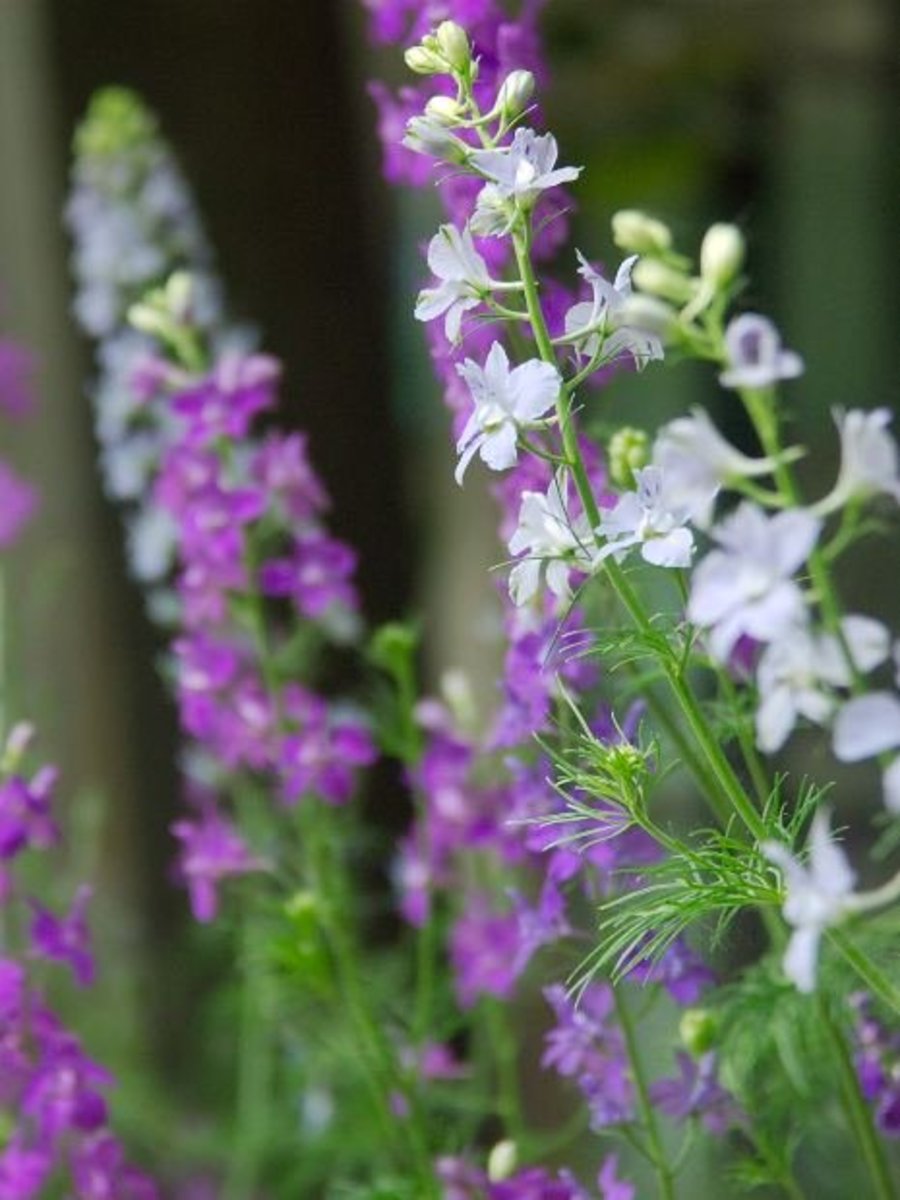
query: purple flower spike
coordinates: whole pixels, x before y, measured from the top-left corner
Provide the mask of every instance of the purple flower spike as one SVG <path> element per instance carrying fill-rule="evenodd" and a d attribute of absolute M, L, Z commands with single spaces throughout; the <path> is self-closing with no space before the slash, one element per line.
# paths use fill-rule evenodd
<path fill-rule="evenodd" d="M 222 879 L 262 869 L 264 864 L 252 855 L 234 826 L 210 803 L 205 806 L 198 820 L 182 820 L 172 825 L 172 831 L 182 843 L 178 866 L 188 886 L 193 914 L 198 921 L 208 922 L 214 919 L 218 910 L 217 886 Z"/>

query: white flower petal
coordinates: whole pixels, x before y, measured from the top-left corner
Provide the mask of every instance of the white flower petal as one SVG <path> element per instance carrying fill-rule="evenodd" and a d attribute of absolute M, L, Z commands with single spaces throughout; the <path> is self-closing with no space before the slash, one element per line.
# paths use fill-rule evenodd
<path fill-rule="evenodd" d="M 876 692 L 851 699 L 840 709 L 834 725 L 833 738 L 833 747 L 836 758 L 844 762 L 857 762 L 875 756 L 900 746 L 900 698 L 893 694 L 885 692 Z"/>

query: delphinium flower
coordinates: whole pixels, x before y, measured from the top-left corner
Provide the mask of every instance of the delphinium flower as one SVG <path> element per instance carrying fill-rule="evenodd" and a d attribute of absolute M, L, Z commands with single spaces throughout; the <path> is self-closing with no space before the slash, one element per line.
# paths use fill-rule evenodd
<path fill-rule="evenodd" d="M 842 849 L 833 841 L 827 812 L 819 809 L 813 820 L 809 837 L 809 860 L 807 866 L 802 864 L 781 844 L 769 842 L 762 845 L 762 853 L 781 870 L 786 889 L 783 913 L 786 920 L 794 930 L 784 955 L 783 968 L 786 976 L 802 993 L 814 990 L 819 944 L 824 931 L 848 912 L 847 903 L 857 879 Z"/>
<path fill-rule="evenodd" d="M 228 341 L 236 335 L 225 327 L 218 286 L 211 270 L 211 255 L 187 184 L 151 113 L 135 94 L 120 87 L 98 92 L 76 134 L 71 193 L 66 210 L 66 221 L 73 245 L 71 263 L 77 287 L 73 311 L 79 326 L 96 343 L 96 376 L 91 386 L 103 479 L 109 496 L 123 504 L 128 531 L 129 563 L 142 584 L 164 585 L 173 564 L 174 529 L 150 500 L 150 483 L 173 431 L 166 412 L 148 402 L 156 387 L 153 337 L 128 325 L 127 310 L 151 288 L 162 284 L 177 270 L 192 271 L 191 325 Z"/>
<path fill-rule="evenodd" d="M 110 1130 L 106 1093 L 113 1083 L 112 1075 L 88 1056 L 78 1037 L 52 1012 L 32 973 L 34 959 L 68 964 L 82 987 L 93 984 L 94 966 L 85 912 L 91 889 L 85 885 L 76 894 L 70 913 L 59 919 L 29 894 L 21 862 L 35 850 L 51 850 L 61 838 L 51 810 L 57 771 L 48 765 L 29 773 L 25 766 L 34 732 L 29 726 L 14 726 L 7 738 L 0 768 L 0 912 L 5 932 L 0 965 L 0 1116 L 5 1134 L 0 1152 L 0 1195 L 16 1200 L 40 1196 L 51 1182 L 68 1185 L 79 1200 L 116 1196 L 126 1200 L 154 1200 L 160 1194 L 151 1179 L 129 1163 L 122 1145 Z M 17 943 L 15 930 L 25 931 L 29 909 L 32 917 L 26 941 Z"/>
<path fill-rule="evenodd" d="M 885 1135 L 894 1138 L 900 1136 L 900 1041 L 897 1034 L 890 1031 L 875 1016 L 871 997 L 865 993 L 858 993 L 851 998 L 857 1015 L 854 1033 L 855 1065 L 863 1097 L 873 1107 L 878 1127 Z"/>
<path fill-rule="evenodd" d="M 794 575 L 811 553 L 821 530 L 821 522 L 809 512 L 801 510 L 788 511 L 769 517 L 758 507 L 747 500 L 710 532 L 717 546 L 700 561 L 693 574 L 688 617 L 700 627 L 709 630 L 709 647 L 715 656 L 724 661 L 742 633 L 766 643 L 805 621 L 805 599 Z"/>

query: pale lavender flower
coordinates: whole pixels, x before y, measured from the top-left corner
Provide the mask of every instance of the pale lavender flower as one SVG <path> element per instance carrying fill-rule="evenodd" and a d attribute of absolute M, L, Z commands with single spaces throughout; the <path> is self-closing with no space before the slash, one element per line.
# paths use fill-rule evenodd
<path fill-rule="evenodd" d="M 760 703 L 756 716 L 757 745 L 764 753 L 773 753 L 782 747 L 801 716 L 815 724 L 826 724 L 837 704 L 832 688 L 849 688 L 852 681 L 851 668 L 846 659 L 845 646 L 857 671 L 866 673 L 884 662 L 889 655 L 890 635 L 882 623 L 864 616 L 852 615 L 841 620 L 843 642 L 832 634 L 817 634 L 802 627 L 791 628 L 763 651 L 756 671 Z"/>
<path fill-rule="evenodd" d="M 543 191 L 578 178 L 582 168 L 570 167 L 556 168 L 558 145 L 552 134 L 537 135 L 533 129 L 518 128 L 510 145 L 496 149 L 475 151 L 469 155 L 469 163 L 488 181 L 479 194 L 472 222 L 473 231 L 480 235 L 501 235 L 508 232 L 517 210 L 528 210 L 534 206 Z"/>
<path fill-rule="evenodd" d="M 814 990 L 819 942 L 824 931 L 842 918 L 846 911 L 856 878 L 844 852 L 832 839 L 827 810 L 821 809 L 816 812 L 810 829 L 807 865 L 801 864 L 784 845 L 767 841 L 760 846 L 762 854 L 780 869 L 786 889 L 786 895 L 782 910 L 784 918 L 794 929 L 781 963 L 785 974 L 800 992 L 809 993 Z"/>
<path fill-rule="evenodd" d="M 654 565 L 666 567 L 686 567 L 690 565 L 694 547 L 693 534 L 687 526 L 690 515 L 688 511 L 672 504 L 667 493 L 666 480 L 658 468 L 650 466 L 634 472 L 638 490 L 624 494 L 613 509 L 603 513 L 597 531 L 608 541 L 596 554 L 597 562 L 612 554 L 621 559 L 630 548 L 639 547 L 644 560 Z"/>
<path fill-rule="evenodd" d="M 526 491 L 522 494 L 518 525 L 508 544 L 510 553 L 515 556 L 524 555 L 511 571 L 509 581 L 510 596 L 517 607 L 526 604 L 538 593 L 541 571 L 545 571 L 547 587 L 556 596 L 564 600 L 570 595 L 569 579 L 572 570 L 591 571 L 595 546 L 589 523 L 583 513 L 576 518 L 569 516 L 568 473 L 560 470 L 553 479 L 546 493 Z"/>
<path fill-rule="evenodd" d="M 746 501 L 711 531 L 720 548 L 710 552 L 694 571 L 687 615 L 693 623 L 709 631 L 709 647 L 714 657 L 724 662 L 742 634 L 764 643 L 774 641 L 791 628 L 805 624 L 806 611 L 803 593 L 792 576 L 813 550 L 822 523 L 806 510 L 790 510 L 768 517 L 759 506 Z"/>
<path fill-rule="evenodd" d="M 712 1050 L 695 1059 L 682 1051 L 677 1054 L 678 1077 L 658 1080 L 650 1086 L 650 1100 L 660 1111 L 680 1122 L 696 1116 L 712 1134 L 720 1135 L 740 1120 L 740 1112 L 732 1097 L 718 1082 L 716 1054 Z"/>
<path fill-rule="evenodd" d="M 663 358 L 662 341 L 654 334 L 628 325 L 625 320 L 626 302 L 632 295 L 632 271 L 639 258 L 635 255 L 626 258 L 620 265 L 613 282 L 606 280 L 578 251 L 579 273 L 591 287 L 592 297 L 591 301 L 580 301 L 566 311 L 564 322 L 565 334 L 575 347 L 577 354 L 593 359 L 602 353 L 603 362 L 609 362 L 629 354 L 639 369 L 649 362 Z"/>
<path fill-rule="evenodd" d="M 483 368 L 469 358 L 456 369 L 469 387 L 475 407 L 458 440 L 457 451 L 461 455 L 455 474 L 456 481 L 461 484 L 466 468 L 476 452 L 492 470 L 508 469 L 518 460 L 517 444 L 519 429 L 543 417 L 555 404 L 562 382 L 556 367 L 535 359 L 527 361 L 511 370 L 506 352 L 500 342 L 494 341 Z"/>
<path fill-rule="evenodd" d="M 598 1189 L 601 1200 L 635 1200 L 637 1194 L 635 1184 L 618 1177 L 618 1155 L 609 1155 L 605 1160 L 598 1175 L 597 1182 Z"/>
<path fill-rule="evenodd" d="M 769 387 L 781 380 L 794 378 L 802 374 L 804 367 L 802 358 L 795 352 L 783 349 L 778 331 L 770 320 L 758 314 L 748 313 L 733 319 L 726 330 L 725 338 L 728 368 L 718 376 L 723 386 L 733 388 L 761 389 Z"/>
<path fill-rule="evenodd" d="M 453 343 L 459 341 L 461 320 L 464 313 L 479 305 L 493 285 L 484 260 L 475 248 L 471 233 L 467 227 L 460 232 L 453 224 L 442 225 L 429 244 L 427 258 L 429 268 L 440 282 L 437 287 L 424 289 L 420 292 L 414 314 L 418 320 L 429 321 L 445 313 L 445 330 L 448 340 Z"/>
<path fill-rule="evenodd" d="M 716 495 L 721 487 L 740 479 L 762 476 L 770 473 L 778 463 L 773 457 L 752 458 L 740 452 L 721 435 L 704 409 L 695 406 L 689 416 L 677 418 L 662 427 L 655 440 L 652 461 L 664 474 L 668 494 L 673 501 L 691 510 L 693 523 L 705 529 L 709 524 Z"/>
<path fill-rule="evenodd" d="M 895 501 L 900 500 L 900 460 L 896 441 L 886 429 L 893 416 L 887 408 L 881 408 L 868 412 L 857 410 L 845 411 L 835 410 L 834 415 L 839 431 L 841 444 L 841 461 L 838 478 L 832 491 L 812 509 L 819 515 L 826 515 L 853 501 L 861 501 L 880 494 L 890 495 Z"/>

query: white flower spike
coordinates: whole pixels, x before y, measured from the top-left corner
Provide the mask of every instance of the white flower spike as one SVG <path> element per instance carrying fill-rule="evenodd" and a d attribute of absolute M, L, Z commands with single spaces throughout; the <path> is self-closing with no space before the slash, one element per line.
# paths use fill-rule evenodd
<path fill-rule="evenodd" d="M 761 853 L 781 871 L 786 889 L 786 895 L 782 911 L 784 918 L 793 929 L 782 963 L 785 976 L 803 993 L 814 992 L 819 944 L 824 930 L 839 922 L 852 907 L 850 900 L 855 882 L 855 875 L 844 852 L 832 839 L 828 813 L 822 808 L 816 812 L 811 826 L 808 845 L 809 855 L 807 865 L 801 865 L 784 845 L 773 842 L 762 843 Z"/>

